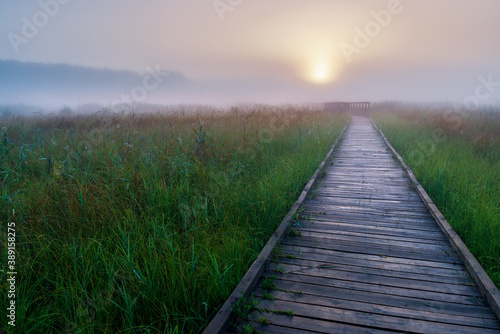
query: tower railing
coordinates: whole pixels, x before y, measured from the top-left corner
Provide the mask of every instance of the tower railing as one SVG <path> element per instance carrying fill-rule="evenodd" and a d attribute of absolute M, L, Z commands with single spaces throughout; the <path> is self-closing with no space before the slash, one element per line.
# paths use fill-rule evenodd
<path fill-rule="evenodd" d="M 366 114 L 370 114 L 371 108 L 371 102 L 329 102 L 325 104 L 325 110 L 334 112 L 343 113 L 361 114 L 362 115 Z"/>

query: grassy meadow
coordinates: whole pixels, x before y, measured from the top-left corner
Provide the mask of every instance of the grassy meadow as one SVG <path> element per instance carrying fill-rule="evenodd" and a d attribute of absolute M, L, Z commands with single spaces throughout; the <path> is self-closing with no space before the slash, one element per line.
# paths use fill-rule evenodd
<path fill-rule="evenodd" d="M 5 258 L 6 222 L 16 222 L 17 278 L 17 333 L 200 333 L 245 273 L 336 139 L 349 117 L 299 108 L 258 106 L 221 112 L 214 110 L 141 114 L 120 114 L 103 112 L 91 115 L 57 115 L 4 118 L 0 120 L 0 185 L 2 264 Z M 5 273 L 0 273 L 0 289 L 7 292 Z M 1 308 L 7 307 L 7 295 L 1 293 Z M 4 333 L 9 331 L 5 316 L 0 322 Z"/>
<path fill-rule="evenodd" d="M 500 110 L 466 112 L 454 112 L 450 110 L 422 111 L 414 110 L 388 113 L 376 113 L 373 117 L 388 139 L 412 170 L 424 188 L 498 287 L 500 287 Z"/>

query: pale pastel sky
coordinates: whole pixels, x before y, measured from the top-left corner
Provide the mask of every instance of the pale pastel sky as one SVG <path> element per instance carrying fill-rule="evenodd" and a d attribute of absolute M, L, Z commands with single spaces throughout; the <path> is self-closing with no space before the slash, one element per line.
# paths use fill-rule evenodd
<path fill-rule="evenodd" d="M 278 102 L 310 102 L 328 99 L 407 100 L 462 100 L 476 88 L 479 76 L 491 76 L 500 83 L 500 0 L 353 0 L 199 0 L 195 1 L 175 0 L 41 0 L 37 1 L 4 1 L 0 3 L 0 59 L 50 63 L 63 63 L 101 68 L 124 69 L 144 72 L 145 67 L 160 65 L 162 69 L 182 72 L 190 81 L 227 81 L 244 86 L 249 83 L 270 83 L 294 93 L 284 95 L 276 94 Z M 491 94 L 491 102 L 500 100 L 500 88 Z M 36 26 L 38 20 L 37 32 L 26 28 L 26 19 Z M 258 100 L 259 96 L 249 95 L 248 100 Z"/>

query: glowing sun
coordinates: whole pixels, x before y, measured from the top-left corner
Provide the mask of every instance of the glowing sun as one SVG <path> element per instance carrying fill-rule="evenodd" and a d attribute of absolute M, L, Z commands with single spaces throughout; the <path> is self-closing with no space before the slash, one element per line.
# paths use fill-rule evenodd
<path fill-rule="evenodd" d="M 316 81 L 321 82 L 322 82 L 328 79 L 328 70 L 325 64 L 323 63 L 317 63 L 315 67 L 313 76 Z"/>
<path fill-rule="evenodd" d="M 318 84 L 326 84 L 332 82 L 335 78 L 335 72 L 333 67 L 331 63 L 323 61 L 317 61 L 310 65 L 312 65 L 309 70 L 309 74 L 307 76 L 309 81 Z"/>

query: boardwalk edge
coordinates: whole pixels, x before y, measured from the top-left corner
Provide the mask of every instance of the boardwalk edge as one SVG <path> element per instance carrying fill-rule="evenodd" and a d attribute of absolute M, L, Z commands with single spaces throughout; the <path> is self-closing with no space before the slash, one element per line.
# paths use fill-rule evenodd
<path fill-rule="evenodd" d="M 382 137 L 387 146 L 403 168 L 406 174 L 416 188 L 418 194 L 425 204 L 449 241 L 453 246 L 460 258 L 464 263 L 467 269 L 480 289 L 481 293 L 486 299 L 497 316 L 500 320 L 500 292 L 484 269 L 477 260 L 434 203 L 423 187 L 421 185 L 411 170 L 398 153 L 389 142 L 378 125 L 372 120 L 372 124 Z"/>
<path fill-rule="evenodd" d="M 322 171 L 325 167 L 328 160 L 332 157 L 333 153 L 349 124 L 348 122 L 344 127 L 334 143 L 306 185 L 296 201 L 268 241 L 263 249 L 251 266 L 240 282 L 233 291 L 202 334 L 214 334 L 223 333 L 228 327 L 232 318 L 231 299 L 240 298 L 242 291 L 244 296 L 248 296 L 255 286 L 259 278 L 263 272 L 272 254 L 272 252 L 286 234 L 289 228 L 289 222 L 293 217 L 306 198 L 308 194 L 313 187 Z"/>

